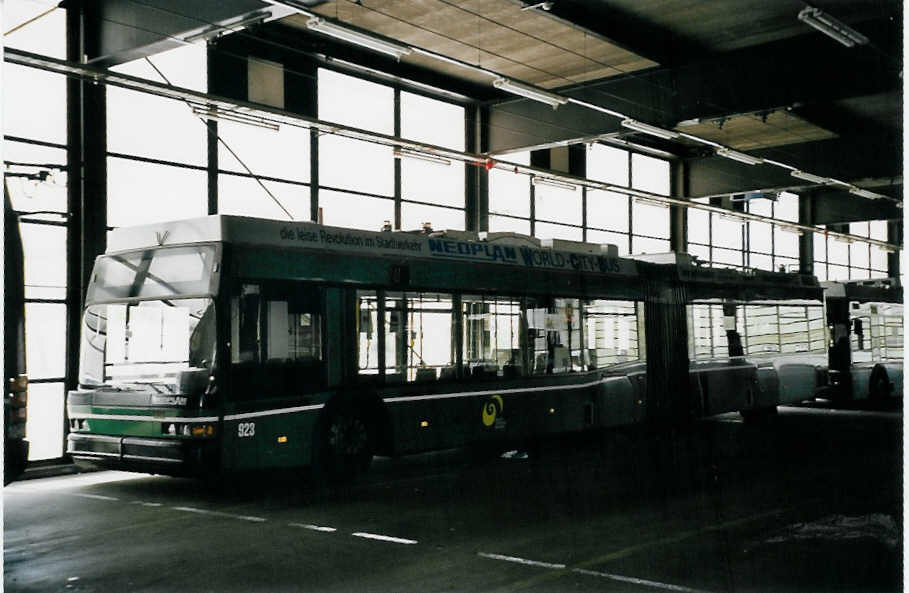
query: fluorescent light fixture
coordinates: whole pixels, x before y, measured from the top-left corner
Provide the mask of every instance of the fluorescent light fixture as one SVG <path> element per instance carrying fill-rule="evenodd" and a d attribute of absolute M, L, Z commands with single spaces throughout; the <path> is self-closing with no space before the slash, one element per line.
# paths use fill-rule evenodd
<path fill-rule="evenodd" d="M 549 11 L 553 6 L 554 2 L 550 1 L 546 1 L 542 2 L 538 2 L 531 4 L 523 6 L 519 9 L 522 11 L 525 11 L 533 9 L 541 9 L 545 11 Z"/>
<path fill-rule="evenodd" d="M 326 21 L 318 16 L 307 20 L 307 27 L 320 33 L 394 57 L 398 59 L 413 52 L 410 47 L 388 41 Z"/>
<path fill-rule="evenodd" d="M 311 9 L 312 7 L 299 0 L 263 0 L 270 4 L 282 6 L 292 9 L 306 16 L 312 16 Z"/>
<path fill-rule="evenodd" d="M 883 197 L 879 194 L 861 188 L 855 187 L 851 187 L 849 190 L 850 193 L 857 196 L 869 199 L 879 199 Z"/>
<path fill-rule="evenodd" d="M 532 176 L 532 185 L 543 185 L 574 191 L 578 188 L 574 185 L 569 183 L 546 177 Z"/>
<path fill-rule="evenodd" d="M 194 34 L 189 35 L 183 38 L 183 42 L 192 43 L 202 40 L 207 40 L 213 37 L 226 33 L 235 32 L 246 27 L 262 22 L 272 16 L 271 12 L 266 10 L 258 12 L 246 18 L 239 21 L 223 25 L 216 25 Z"/>
<path fill-rule="evenodd" d="M 825 184 L 829 182 L 828 178 L 823 177 L 809 173 L 798 170 L 791 171 L 791 175 L 796 178 L 818 184 Z"/>
<path fill-rule="evenodd" d="M 766 164 L 774 165 L 783 168 L 787 169 L 791 171 L 795 171 L 796 167 L 791 166 L 781 162 L 769 159 L 764 159 Z"/>
<path fill-rule="evenodd" d="M 798 19 L 817 30 L 834 39 L 846 47 L 852 47 L 856 45 L 863 45 L 869 42 L 868 38 L 831 16 L 817 8 L 807 7 L 799 12 Z"/>
<path fill-rule="evenodd" d="M 804 234 L 803 230 L 796 227 L 787 226 L 783 225 L 775 225 L 782 231 L 798 235 L 800 236 Z"/>
<path fill-rule="evenodd" d="M 634 196 L 633 199 L 635 203 L 659 207 L 664 208 L 669 208 L 670 204 L 662 201 L 650 198 L 642 197 L 638 196 Z"/>
<path fill-rule="evenodd" d="M 410 158 L 447 166 L 451 165 L 451 160 L 437 155 L 412 150 L 403 148 L 395 148 L 393 152 L 395 158 Z"/>
<path fill-rule="evenodd" d="M 244 124 L 267 129 L 274 131 L 279 131 L 279 125 L 271 121 L 254 116 L 240 113 L 225 111 L 214 111 L 193 107 L 191 112 L 195 115 L 210 120 L 221 121 Z"/>
<path fill-rule="evenodd" d="M 554 109 L 563 104 L 567 103 L 569 99 L 565 97 L 539 89 L 529 85 L 524 84 L 502 77 L 493 81 L 493 86 L 504 91 L 550 105 Z"/>
<path fill-rule="evenodd" d="M 723 157 L 750 165 L 764 164 L 764 159 L 750 155 L 724 147 L 725 148 L 718 148 L 716 151 L 717 154 Z"/>
<path fill-rule="evenodd" d="M 777 201 L 779 198 L 779 192 L 764 190 L 758 190 L 756 191 L 746 192 L 738 194 L 732 194 L 730 198 L 732 202 L 747 202 L 756 199 L 765 199 L 773 201 Z"/>
<path fill-rule="evenodd" d="M 679 137 L 679 133 L 637 121 L 629 118 L 621 121 L 622 126 L 636 131 L 664 139 L 673 139 Z"/>

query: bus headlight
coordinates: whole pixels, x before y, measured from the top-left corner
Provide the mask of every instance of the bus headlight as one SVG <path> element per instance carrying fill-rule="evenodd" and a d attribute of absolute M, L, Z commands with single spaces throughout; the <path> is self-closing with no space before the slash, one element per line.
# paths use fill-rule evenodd
<path fill-rule="evenodd" d="M 191 432 L 192 436 L 199 437 L 212 436 L 214 433 L 214 429 L 213 425 L 196 425 L 191 427 Z"/>
<path fill-rule="evenodd" d="M 212 437 L 215 433 L 215 427 L 211 424 L 168 423 L 162 423 L 162 433 L 171 436 L 198 437 Z"/>

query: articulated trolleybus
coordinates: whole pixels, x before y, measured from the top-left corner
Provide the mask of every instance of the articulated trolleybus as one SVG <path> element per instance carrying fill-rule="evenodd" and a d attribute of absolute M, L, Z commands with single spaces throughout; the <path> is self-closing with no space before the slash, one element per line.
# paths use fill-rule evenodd
<path fill-rule="evenodd" d="M 212 217 L 112 231 L 108 254 L 98 257 L 87 294 L 83 320 L 79 388 L 68 394 L 68 452 L 79 462 L 144 472 L 189 475 L 313 465 L 329 477 L 346 478 L 365 470 L 374 454 L 393 455 L 474 444 L 520 442 L 543 436 L 646 422 L 663 424 L 732 411 L 758 414 L 814 395 L 815 367 L 781 362 L 786 354 L 825 348 L 822 291 L 813 277 L 698 268 L 684 255 L 619 259 L 613 246 L 539 240 L 510 234 L 374 232 L 228 216 Z M 783 309 L 795 320 L 783 327 L 777 318 Z M 765 358 L 751 363 L 748 355 L 758 352 Z"/>

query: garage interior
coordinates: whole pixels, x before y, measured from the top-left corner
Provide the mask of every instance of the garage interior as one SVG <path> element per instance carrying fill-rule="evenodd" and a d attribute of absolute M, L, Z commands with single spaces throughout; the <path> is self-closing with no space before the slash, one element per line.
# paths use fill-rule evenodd
<path fill-rule="evenodd" d="M 24 248 L 29 464 L 25 479 L 4 489 L 4 583 L 7 591 L 228 591 L 315 590 L 894 591 L 902 589 L 902 411 L 792 407 L 768 424 L 748 425 L 735 416 L 707 420 L 691 432 L 658 435 L 631 429 L 588 440 L 564 439 L 527 460 L 523 452 L 482 463 L 460 450 L 378 461 L 364 481 L 340 491 L 290 485 L 280 476 L 214 494 L 193 481 L 113 472 L 78 474 L 66 452 L 65 393 L 79 386 L 80 317 L 94 261 L 115 228 L 225 213 L 370 230 L 508 232 L 548 239 L 615 245 L 619 256 L 673 252 L 691 254 L 705 267 L 797 272 L 828 282 L 903 278 L 903 3 L 892 0 L 701 0 L 200 0 L 190 3 L 167 0 L 6 0 L 3 6 L 3 157 L 5 178 Z"/>

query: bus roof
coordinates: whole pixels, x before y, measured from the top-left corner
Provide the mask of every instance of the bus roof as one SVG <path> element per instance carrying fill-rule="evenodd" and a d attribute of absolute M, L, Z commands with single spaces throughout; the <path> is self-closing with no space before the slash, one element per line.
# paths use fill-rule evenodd
<path fill-rule="evenodd" d="M 108 238 L 108 253 L 131 250 L 209 242 L 219 242 L 258 248 L 268 248 L 280 250 L 326 251 L 353 256 L 378 256 L 394 258 L 505 265 L 556 272 L 581 272 L 610 277 L 676 279 L 687 283 L 699 298 L 722 296 L 732 299 L 739 290 L 746 290 L 752 299 L 767 296 L 820 299 L 821 291 L 815 278 L 798 274 L 755 270 L 744 271 L 697 266 L 690 255 L 682 253 L 648 254 L 619 257 L 615 246 L 556 240 L 544 240 L 512 233 L 476 233 L 463 231 L 413 232 L 391 231 L 368 231 L 329 226 L 308 222 L 293 222 L 227 215 L 213 215 L 199 218 L 114 229 Z M 661 269 L 645 272 L 651 265 Z"/>
<path fill-rule="evenodd" d="M 505 264 L 554 270 L 596 272 L 612 275 L 637 276 L 637 265 L 633 259 L 618 257 L 614 246 L 587 244 L 564 241 L 548 243 L 529 237 L 490 235 L 459 231 L 448 233 L 444 231 L 428 233 L 393 231 L 367 231 L 329 226 L 308 222 L 291 222 L 227 215 L 213 215 L 199 218 L 116 229 L 111 232 L 108 241 L 108 253 L 154 247 L 205 242 L 220 242 L 265 247 L 325 250 L 360 255 L 424 258 L 466 262 Z"/>

